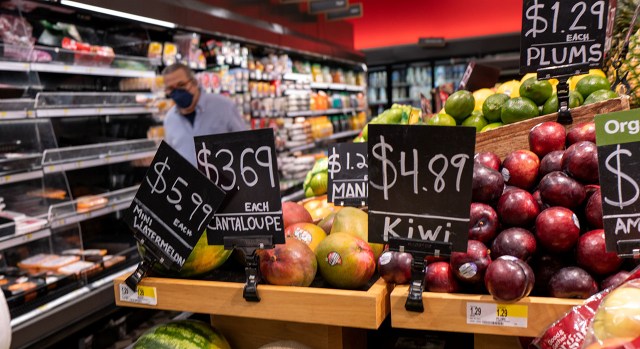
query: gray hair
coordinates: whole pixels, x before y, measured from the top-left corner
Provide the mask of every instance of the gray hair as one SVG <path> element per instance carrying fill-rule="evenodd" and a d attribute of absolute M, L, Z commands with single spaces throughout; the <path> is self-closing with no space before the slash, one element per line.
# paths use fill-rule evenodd
<path fill-rule="evenodd" d="M 175 63 L 168 66 L 163 69 L 162 74 L 163 76 L 174 72 L 182 69 L 190 80 L 196 80 L 194 72 L 186 65 L 185 65 L 181 63 Z"/>

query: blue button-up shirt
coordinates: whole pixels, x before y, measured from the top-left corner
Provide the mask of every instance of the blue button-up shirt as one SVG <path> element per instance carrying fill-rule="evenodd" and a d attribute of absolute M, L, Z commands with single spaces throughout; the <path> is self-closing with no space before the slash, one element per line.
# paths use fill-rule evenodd
<path fill-rule="evenodd" d="M 196 106 L 196 117 L 192 125 L 187 118 L 180 114 L 178 110 L 175 106 L 169 110 L 164 121 L 165 135 L 165 141 L 170 145 L 191 163 L 197 167 L 194 139 L 197 136 L 226 133 L 247 130 L 247 123 L 243 120 L 238 111 L 235 104 L 228 98 L 220 95 L 208 94 L 201 90 L 200 98 Z"/>

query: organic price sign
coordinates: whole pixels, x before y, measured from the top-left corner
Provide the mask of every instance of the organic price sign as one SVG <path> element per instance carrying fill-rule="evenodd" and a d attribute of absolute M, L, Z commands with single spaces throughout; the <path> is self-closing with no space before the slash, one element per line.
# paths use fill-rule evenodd
<path fill-rule="evenodd" d="M 631 240 L 640 239 L 640 111 L 632 110 L 599 115 L 595 117 L 596 129 L 596 141 L 598 149 L 599 174 L 602 198 L 603 218 L 607 250 L 623 255 L 631 254 L 633 248 L 639 248 L 638 244 L 625 244 L 625 240 Z"/>
<path fill-rule="evenodd" d="M 341 143 L 332 146 L 329 151 L 328 164 L 328 202 L 334 203 L 343 206 L 366 206 L 368 198 L 368 174 L 367 143 Z"/>
<path fill-rule="evenodd" d="M 369 241 L 377 243 L 386 243 L 391 238 L 399 238 L 426 241 L 451 242 L 453 251 L 466 252 L 472 184 L 473 160 L 475 142 L 475 129 L 467 127 L 378 125 L 369 125 Z"/>
<path fill-rule="evenodd" d="M 520 70 L 522 74 L 537 71 L 542 68 L 570 65 L 580 66 L 584 69 L 601 67 L 610 42 L 605 43 L 608 25 L 612 30 L 615 7 L 609 8 L 609 0 L 525 0 L 523 8 L 521 39 L 521 53 Z"/>
<path fill-rule="evenodd" d="M 163 266 L 176 270 L 180 270 L 223 200 L 225 193 L 214 184 L 167 144 L 162 142 L 130 206 L 124 213 L 124 220 L 133 228 L 135 238 L 158 259 Z"/>
<path fill-rule="evenodd" d="M 209 244 L 223 245 L 224 237 L 261 236 L 271 236 L 274 244 L 284 244 L 282 209 L 273 132 L 272 128 L 250 131 L 195 137 L 195 144 L 198 167 L 204 174 L 227 193 L 225 200 L 209 225 L 207 231 Z"/>

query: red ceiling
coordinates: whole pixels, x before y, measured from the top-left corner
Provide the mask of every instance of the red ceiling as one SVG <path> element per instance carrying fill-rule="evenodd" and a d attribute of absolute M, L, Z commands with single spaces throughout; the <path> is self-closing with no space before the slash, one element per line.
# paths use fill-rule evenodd
<path fill-rule="evenodd" d="M 350 20 L 354 25 L 355 49 L 361 49 L 417 43 L 418 37 L 444 37 L 450 39 L 455 38 L 481 36 L 495 34 L 517 32 L 521 30 L 521 22 L 522 0 L 516 0 L 368 0 L 354 1 L 350 2 L 362 2 L 364 6 L 364 16 L 359 19 Z"/>

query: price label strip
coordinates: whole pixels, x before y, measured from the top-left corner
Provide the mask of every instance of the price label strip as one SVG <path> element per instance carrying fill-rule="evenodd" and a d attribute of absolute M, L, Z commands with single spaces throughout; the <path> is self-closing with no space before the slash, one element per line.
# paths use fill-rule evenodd
<path fill-rule="evenodd" d="M 354 206 L 358 207 L 367 205 L 368 197 L 368 150 L 367 143 L 341 143 L 332 146 L 329 151 L 328 164 L 328 202 L 334 203 L 341 206 Z"/>
<path fill-rule="evenodd" d="M 467 302 L 467 324 L 510 327 L 516 327 L 527 328 L 528 324 L 528 305 L 510 304 L 480 303 L 481 302 Z"/>
<path fill-rule="evenodd" d="M 640 111 L 632 110 L 599 115 L 595 117 L 596 131 L 596 141 L 598 148 L 599 177 L 601 189 L 604 228 L 607 251 L 616 252 L 622 257 L 640 258 Z"/>
<path fill-rule="evenodd" d="M 577 64 L 582 65 L 581 72 L 587 72 L 589 68 L 601 68 L 606 51 L 610 49 L 615 6 L 610 7 L 609 0 L 525 0 L 523 4 L 520 72 L 523 74 L 531 72 L 537 72 L 540 68 L 558 67 Z"/>
<path fill-rule="evenodd" d="M 133 228 L 135 238 L 145 249 L 145 257 L 152 256 L 142 262 L 132 279 L 127 279 L 127 285 L 134 289 L 146 271 L 156 260 L 166 268 L 177 271 L 181 269 L 215 213 L 226 194 L 167 144 L 162 142 L 129 208 L 124 211 L 124 221 Z"/>
<path fill-rule="evenodd" d="M 195 144 L 198 167 L 210 180 L 224 190 L 227 195 L 219 210 L 215 214 L 207 230 L 209 244 L 224 245 L 224 237 L 263 236 L 271 236 L 275 244 L 284 244 L 282 210 L 273 131 L 268 129 L 195 137 Z"/>
<path fill-rule="evenodd" d="M 119 287 L 120 297 L 120 301 L 125 302 L 147 305 L 156 306 L 157 304 L 157 293 L 155 287 L 143 286 L 139 285 L 135 291 L 130 288 L 125 284 L 120 284 Z"/>

